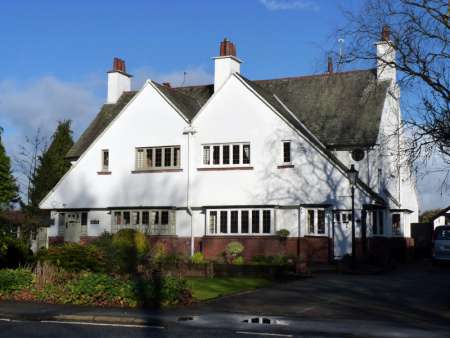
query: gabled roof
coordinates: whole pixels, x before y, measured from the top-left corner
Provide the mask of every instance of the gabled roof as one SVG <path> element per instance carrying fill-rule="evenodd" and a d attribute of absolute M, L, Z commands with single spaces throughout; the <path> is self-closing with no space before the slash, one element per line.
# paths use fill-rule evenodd
<path fill-rule="evenodd" d="M 251 81 L 239 75 L 246 83 L 270 104 L 291 123 L 303 133 L 304 126 L 327 147 L 364 147 L 376 144 L 384 102 L 387 94 L 388 82 L 377 82 L 375 69 L 327 74 L 277 79 Z M 201 108 L 213 94 L 215 86 L 211 85 L 192 86 L 173 88 L 153 82 L 152 83 L 188 120 L 192 120 Z M 67 154 L 68 158 L 78 158 L 119 113 L 137 92 L 125 92 L 120 98 L 116 104 L 105 104 L 96 117 Z"/>

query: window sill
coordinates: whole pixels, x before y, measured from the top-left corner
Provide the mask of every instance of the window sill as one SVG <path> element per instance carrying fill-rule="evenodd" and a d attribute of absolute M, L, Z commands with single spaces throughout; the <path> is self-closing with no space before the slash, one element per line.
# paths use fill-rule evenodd
<path fill-rule="evenodd" d="M 280 169 L 292 168 L 296 167 L 292 164 L 284 164 L 282 165 L 278 165 L 277 168 Z"/>
<path fill-rule="evenodd" d="M 170 172 L 181 172 L 184 170 L 180 168 L 168 168 L 166 169 L 151 169 L 139 170 L 135 170 L 131 171 L 132 174 L 149 173 L 153 173 Z"/>
<path fill-rule="evenodd" d="M 99 175 L 111 175 L 111 171 L 100 171 L 96 173 Z"/>
<path fill-rule="evenodd" d="M 228 166 L 224 167 L 222 166 L 219 166 L 215 167 L 205 167 L 197 168 L 198 171 L 217 171 L 236 170 L 252 170 L 255 168 L 252 166 Z"/>

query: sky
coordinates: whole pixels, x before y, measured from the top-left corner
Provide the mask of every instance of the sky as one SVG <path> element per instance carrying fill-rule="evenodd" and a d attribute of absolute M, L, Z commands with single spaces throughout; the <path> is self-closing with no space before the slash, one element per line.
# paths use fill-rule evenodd
<path fill-rule="evenodd" d="M 218 55 L 220 41 L 226 37 L 235 43 L 238 56 L 243 62 L 241 72 L 250 79 L 275 78 L 325 72 L 326 68 L 326 56 L 329 51 L 338 49 L 334 31 L 343 23 L 341 8 L 357 8 L 359 0 L 238 0 L 216 1 L 209 0 L 123 1 L 108 0 L 84 1 L 16 0 L 0 2 L 0 125 L 4 130 L 2 138 L 9 154 L 15 159 L 22 144 L 40 128 L 44 135 L 51 135 L 59 121 L 69 118 L 73 121 L 74 135 L 76 139 L 92 119 L 106 99 L 106 72 L 111 69 L 113 57 L 120 57 L 126 61 L 127 71 L 133 75 L 133 87 L 137 90 L 147 78 L 161 82 L 168 81 L 175 85 L 212 83 L 213 65 L 211 58 Z M 418 181 L 423 210 L 450 205 L 449 193 L 441 195 L 438 175 L 428 176 Z"/>

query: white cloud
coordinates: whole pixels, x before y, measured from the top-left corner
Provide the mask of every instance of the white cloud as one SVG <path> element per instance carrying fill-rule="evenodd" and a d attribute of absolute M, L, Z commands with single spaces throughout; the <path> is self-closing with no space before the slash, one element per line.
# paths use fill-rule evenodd
<path fill-rule="evenodd" d="M 317 3 L 312 1 L 298 0 L 260 0 L 260 3 L 264 5 L 267 9 L 272 11 L 287 10 L 310 10 L 317 11 L 320 9 Z"/>

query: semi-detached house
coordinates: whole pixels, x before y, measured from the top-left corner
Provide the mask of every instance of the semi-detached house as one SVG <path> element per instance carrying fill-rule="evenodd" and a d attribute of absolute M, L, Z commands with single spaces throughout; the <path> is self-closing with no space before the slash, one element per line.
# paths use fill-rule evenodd
<path fill-rule="evenodd" d="M 112 70 L 108 72 L 108 100 L 66 156 L 73 162 L 71 168 L 40 204 L 40 208 L 51 210 L 52 225 L 47 230 L 48 242 L 87 242 L 107 231 L 114 233 L 121 229 L 132 228 L 145 232 L 152 243 L 161 242 L 169 249 L 188 255 L 199 250 L 212 259 L 220 255 L 228 242 L 236 240 L 245 244 L 245 256 L 284 254 L 296 256 L 304 254 L 317 261 L 338 258 L 351 251 L 351 198 L 348 171 L 352 164 L 360 172 L 355 188 L 355 212 L 356 234 L 363 249 L 379 241 L 386 243 L 396 241 L 409 243 L 411 222 L 417 222 L 418 206 L 414 178 L 400 156 L 402 136 L 398 133 L 401 117 L 395 69 L 385 63 L 395 56 L 386 32 L 376 46 L 379 62 L 375 69 L 333 73 L 331 66 L 325 74 L 265 80 L 250 80 L 241 74 L 234 44 L 226 39 L 220 43 L 220 55 L 214 58 L 214 84 L 176 88 L 148 80 L 139 91 L 131 91 L 131 75 L 127 74 L 124 61 L 115 58 Z M 276 234 L 281 228 L 290 231 L 287 239 Z"/>

